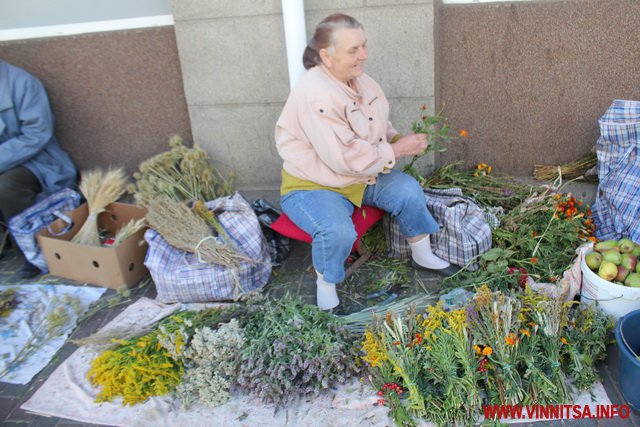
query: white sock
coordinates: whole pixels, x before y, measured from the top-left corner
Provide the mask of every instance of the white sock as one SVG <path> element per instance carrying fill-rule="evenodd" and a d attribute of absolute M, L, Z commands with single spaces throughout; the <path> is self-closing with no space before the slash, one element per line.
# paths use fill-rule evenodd
<path fill-rule="evenodd" d="M 339 305 L 339 299 L 336 290 L 336 285 L 325 281 L 321 273 L 317 273 L 317 304 L 320 309 L 324 310 L 328 310 L 333 308 Z"/>
<path fill-rule="evenodd" d="M 410 245 L 412 259 L 419 265 L 426 268 L 439 270 L 449 267 L 450 263 L 434 254 L 432 251 L 429 236 L 427 235 L 422 239 L 414 243 L 409 242 L 409 247 Z"/>

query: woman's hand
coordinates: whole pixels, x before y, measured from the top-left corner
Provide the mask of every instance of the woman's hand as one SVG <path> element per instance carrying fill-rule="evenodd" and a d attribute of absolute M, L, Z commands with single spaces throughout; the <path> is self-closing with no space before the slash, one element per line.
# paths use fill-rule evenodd
<path fill-rule="evenodd" d="M 422 154 L 428 145 L 426 135 L 421 133 L 416 134 L 409 134 L 402 137 L 395 142 L 391 146 L 397 159 L 401 157 L 413 156 Z"/>

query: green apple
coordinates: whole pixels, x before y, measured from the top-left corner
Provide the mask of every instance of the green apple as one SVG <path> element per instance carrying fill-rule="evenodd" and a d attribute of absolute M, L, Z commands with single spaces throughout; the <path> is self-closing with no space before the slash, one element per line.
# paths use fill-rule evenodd
<path fill-rule="evenodd" d="M 585 257 L 585 261 L 587 265 L 591 270 L 596 271 L 597 271 L 603 259 L 602 254 L 598 252 L 589 252 Z"/>
<path fill-rule="evenodd" d="M 627 276 L 627 277 L 625 281 L 625 285 L 630 287 L 639 288 L 640 288 L 640 273 L 632 273 Z"/>
<path fill-rule="evenodd" d="M 617 265 L 609 261 L 604 260 L 601 264 L 598 271 L 598 275 L 604 280 L 611 281 L 615 279 L 618 273 L 618 269 Z"/>
<path fill-rule="evenodd" d="M 637 257 L 640 257 L 640 244 L 635 243 L 634 249 L 632 250 L 632 254 Z"/>
<path fill-rule="evenodd" d="M 602 251 L 603 257 L 603 261 L 607 261 L 611 262 L 616 265 L 620 265 L 621 261 L 621 254 L 618 252 L 614 250 L 607 250 L 603 252 Z"/>
<path fill-rule="evenodd" d="M 596 243 L 594 247 L 594 250 L 601 252 L 605 250 L 616 248 L 617 248 L 617 241 L 615 240 L 610 240 L 612 239 Z"/>
<path fill-rule="evenodd" d="M 635 245 L 633 241 L 627 238 L 623 238 L 618 241 L 617 246 L 620 250 L 621 253 L 630 253 L 634 249 Z"/>

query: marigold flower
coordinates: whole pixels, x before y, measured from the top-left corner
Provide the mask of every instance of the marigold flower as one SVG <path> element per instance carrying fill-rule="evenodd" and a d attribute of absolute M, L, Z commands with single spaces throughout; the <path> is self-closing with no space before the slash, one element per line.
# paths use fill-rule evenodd
<path fill-rule="evenodd" d="M 464 138 L 467 138 L 469 135 L 468 131 L 467 131 L 463 129 L 459 131 L 459 135 Z"/>
<path fill-rule="evenodd" d="M 587 236 L 587 240 L 595 243 L 597 240 L 597 238 L 593 236 L 589 236 L 588 238 Z"/>
<path fill-rule="evenodd" d="M 567 345 L 568 343 L 567 339 L 563 337 L 561 337 L 560 340 L 563 344 Z"/>
<path fill-rule="evenodd" d="M 475 351 L 476 354 L 481 354 L 482 352 L 481 348 L 477 345 L 475 345 L 471 348 Z"/>
<path fill-rule="evenodd" d="M 538 262 L 538 258 L 536 257 L 532 257 L 530 261 L 531 261 L 532 264 L 537 264 Z"/>
<path fill-rule="evenodd" d="M 526 329 L 520 329 L 520 333 L 523 335 L 528 336 L 530 336 L 530 332 Z"/>
<path fill-rule="evenodd" d="M 493 351 L 491 347 L 487 346 L 482 350 L 482 354 L 485 356 L 488 356 L 492 354 L 493 352 Z"/>

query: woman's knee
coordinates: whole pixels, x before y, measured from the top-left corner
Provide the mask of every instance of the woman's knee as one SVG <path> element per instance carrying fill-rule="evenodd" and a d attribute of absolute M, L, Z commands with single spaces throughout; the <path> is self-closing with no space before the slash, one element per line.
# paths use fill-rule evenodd
<path fill-rule="evenodd" d="M 352 222 L 346 223 L 336 221 L 324 227 L 318 231 L 314 237 L 314 241 L 317 239 L 321 239 L 327 242 L 329 246 L 334 247 L 337 251 L 340 248 L 351 248 L 357 239 L 357 234 L 354 226 Z"/>

